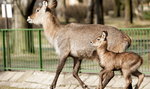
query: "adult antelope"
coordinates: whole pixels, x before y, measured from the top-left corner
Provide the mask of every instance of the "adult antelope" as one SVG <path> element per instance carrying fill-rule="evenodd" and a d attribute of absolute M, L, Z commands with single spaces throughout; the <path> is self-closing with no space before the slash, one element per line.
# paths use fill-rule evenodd
<path fill-rule="evenodd" d="M 102 80 L 103 80 L 103 76 L 105 73 L 109 73 L 109 71 L 117 70 L 121 71 L 125 79 L 126 83 L 125 88 L 123 89 L 132 89 L 131 82 L 132 84 L 131 74 L 137 77 L 138 77 L 138 83 L 136 85 L 135 89 L 139 89 L 140 86 L 144 78 L 144 74 L 142 74 L 142 73 L 138 71 L 138 68 L 142 65 L 143 61 L 143 59 L 137 54 L 133 52 L 127 52 L 117 53 L 107 50 L 107 44 L 108 46 L 107 40 L 107 36 L 108 36 L 107 32 L 104 31 L 101 36 L 97 37 L 96 39 L 91 42 L 92 45 L 97 47 L 97 53 L 99 57 L 100 61 L 100 66 L 103 68 L 100 73 L 100 82 L 99 87 L 100 89 L 104 89 L 106 87 L 103 87 Z"/>
<path fill-rule="evenodd" d="M 66 60 L 68 57 L 72 57 L 74 61 L 73 70 L 73 76 L 78 80 L 83 89 L 87 88 L 87 87 L 81 79 L 79 78 L 78 73 L 82 60 L 82 59 L 97 60 L 98 60 L 98 56 L 96 52 L 96 47 L 91 46 L 90 41 L 94 39 L 100 34 L 103 32 L 101 31 L 106 31 L 110 34 L 108 37 L 108 49 L 115 52 L 122 52 L 124 51 L 130 46 L 131 42 L 130 38 L 125 34 L 119 30 L 115 28 L 110 26 L 86 24 L 79 24 L 73 23 L 66 25 L 61 25 L 54 13 L 53 11 L 56 7 L 57 6 L 57 2 L 56 0 L 52 0 L 49 4 L 45 1 L 43 1 L 43 3 L 42 7 L 36 9 L 36 12 L 29 16 L 27 20 L 29 23 L 40 24 L 43 26 L 45 35 L 49 42 L 50 43 L 54 46 L 55 49 L 57 54 L 59 55 L 60 61 L 57 68 L 55 77 L 51 85 L 50 89 L 54 89 L 56 86 L 57 81 L 60 74 L 65 64 Z M 112 70 L 111 72 L 107 74 L 107 76 L 103 82 L 105 86 L 114 75 L 114 73 Z"/>

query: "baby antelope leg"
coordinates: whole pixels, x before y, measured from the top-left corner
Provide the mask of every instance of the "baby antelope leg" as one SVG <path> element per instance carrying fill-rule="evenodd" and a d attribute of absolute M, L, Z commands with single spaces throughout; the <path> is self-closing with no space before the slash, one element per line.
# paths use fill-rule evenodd
<path fill-rule="evenodd" d="M 138 77 L 138 81 L 135 87 L 135 89 L 139 89 L 140 86 L 143 81 L 144 77 L 144 74 L 143 74 L 137 70 L 133 73 L 131 74 L 137 77 Z"/>
<path fill-rule="evenodd" d="M 99 84 L 98 89 L 104 89 L 104 86 L 102 82 L 103 80 L 104 75 L 106 75 L 111 71 L 104 69 L 102 69 L 99 75 Z"/>
<path fill-rule="evenodd" d="M 123 69 L 122 68 L 122 72 L 126 82 L 125 88 L 123 89 L 132 89 L 132 85 L 131 82 L 132 84 L 131 74 L 129 70 Z"/>
<path fill-rule="evenodd" d="M 123 89 L 132 89 L 131 82 L 132 84 L 132 81 L 130 73 L 128 70 L 122 70 L 122 72 L 126 82 L 125 88 Z"/>
<path fill-rule="evenodd" d="M 103 77 L 103 82 L 102 82 L 104 89 L 106 86 L 109 82 L 114 76 L 114 72 L 112 71 L 109 72 L 104 74 Z"/>

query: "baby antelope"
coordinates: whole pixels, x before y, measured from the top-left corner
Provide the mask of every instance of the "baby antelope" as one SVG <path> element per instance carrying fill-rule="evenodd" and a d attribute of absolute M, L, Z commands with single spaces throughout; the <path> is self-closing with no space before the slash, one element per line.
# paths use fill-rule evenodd
<path fill-rule="evenodd" d="M 107 37 L 108 35 L 106 31 L 103 31 L 101 36 L 97 37 L 96 39 L 91 42 L 92 45 L 97 47 L 97 53 L 99 57 L 100 65 L 102 68 L 102 69 L 99 75 L 100 78 L 99 83 L 99 89 L 104 89 L 104 87 L 106 86 L 102 85 L 104 75 L 110 72 L 110 71 L 119 70 L 120 70 L 123 75 L 124 79 L 125 77 L 126 84 L 124 88 L 125 89 L 132 89 L 132 82 L 131 75 L 138 77 L 138 81 L 135 87 L 135 89 L 139 89 L 140 86 L 144 78 L 144 74 L 142 74 L 142 73 L 138 71 L 138 69 L 141 65 L 143 63 L 143 59 L 137 54 L 132 52 L 127 52 L 117 53 L 107 50 L 107 45 L 108 45 L 107 41 Z"/>

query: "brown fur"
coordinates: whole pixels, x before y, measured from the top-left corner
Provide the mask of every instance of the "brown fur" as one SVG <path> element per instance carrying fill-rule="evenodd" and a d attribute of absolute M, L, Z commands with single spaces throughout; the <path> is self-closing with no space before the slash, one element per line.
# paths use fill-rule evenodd
<path fill-rule="evenodd" d="M 107 50 L 107 44 L 108 46 L 107 39 L 107 32 L 103 32 L 101 37 L 96 38 L 93 42 L 92 40 L 91 44 L 97 47 L 97 51 L 100 61 L 100 65 L 103 69 L 100 73 L 100 87 L 98 88 L 102 89 L 104 88 L 102 83 L 103 79 L 103 75 L 110 71 L 115 70 L 121 70 L 126 81 L 126 84 L 125 89 L 128 89 L 129 87 L 130 86 L 130 88 L 132 88 L 132 86 L 129 85 L 131 84 L 132 81 L 131 80 L 131 74 L 133 74 L 133 75 L 137 73 L 138 74 L 137 76 L 139 79 L 138 84 L 137 84 L 135 89 L 139 89 L 141 83 L 142 83 L 144 76 L 144 74 L 140 73 L 138 70 L 138 69 L 141 65 L 143 63 L 143 59 L 137 54 L 132 52 L 127 52 L 117 53 Z"/>
<path fill-rule="evenodd" d="M 131 43 L 131 39 L 125 34 L 116 28 L 109 26 L 100 25 L 90 24 L 79 24 L 73 23 L 65 25 L 61 25 L 53 12 L 53 10 L 56 6 L 56 0 L 52 0 L 53 3 L 50 3 L 50 7 L 46 2 L 43 2 L 43 5 L 38 12 L 36 12 L 30 16 L 28 17 L 27 21 L 30 23 L 38 24 L 42 24 L 42 25 L 44 29 L 44 33 L 48 41 L 53 45 L 55 49 L 57 54 L 58 54 L 60 59 L 60 63 L 58 64 L 58 68 L 57 68 L 55 77 L 51 86 L 51 89 L 55 88 L 57 81 L 58 77 L 62 70 L 66 61 L 66 60 L 69 56 L 73 58 L 74 62 L 73 72 L 73 76 L 77 79 L 82 87 L 85 88 L 87 87 L 80 78 L 79 79 L 78 73 L 82 60 L 83 59 L 98 60 L 98 57 L 96 51 L 96 47 L 91 46 L 91 45 L 89 42 L 94 39 L 100 34 L 103 32 L 101 31 L 107 31 L 110 35 L 107 37 L 109 38 L 108 43 L 108 49 L 115 52 L 122 52 L 126 50 L 129 46 Z M 108 76 L 104 82 L 105 86 L 108 82 L 113 76 L 113 72 L 112 72 L 108 75 L 110 76 L 109 78 Z"/>

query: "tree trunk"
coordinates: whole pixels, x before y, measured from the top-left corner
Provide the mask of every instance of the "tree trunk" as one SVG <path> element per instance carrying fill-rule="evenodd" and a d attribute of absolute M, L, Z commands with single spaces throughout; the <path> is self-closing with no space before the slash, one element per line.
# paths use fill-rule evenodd
<path fill-rule="evenodd" d="M 88 9 L 87 13 L 86 22 L 90 24 L 91 24 L 95 23 L 93 22 L 94 18 L 94 7 L 95 3 L 93 2 L 96 0 L 90 0 L 88 5 Z"/>
<path fill-rule="evenodd" d="M 14 3 L 14 18 L 15 16 L 14 24 L 14 28 L 17 29 L 22 29 L 27 28 L 32 26 L 29 26 L 26 20 L 28 15 L 31 13 L 32 13 L 33 6 L 36 0 L 15 0 Z M 32 52 L 34 52 L 34 48 L 33 39 L 32 32 L 30 31 L 15 31 L 15 41 L 14 52 L 17 53 Z"/>
<path fill-rule="evenodd" d="M 11 52 L 10 43 L 11 45 L 10 36 L 10 31 L 6 31 L 6 55 L 7 67 L 10 68 L 11 68 Z M 11 21 L 7 18 L 7 14 L 9 13 L 5 12 L 6 16 L 5 21 L 5 29 L 10 29 L 10 26 L 9 21 Z M 6 9 L 6 5 L 7 3 L 11 3 L 11 0 L 4 0 L 6 1 L 5 4 L 5 11 Z M 10 70 L 9 68 L 8 70 Z"/>
<path fill-rule="evenodd" d="M 25 35 L 26 33 L 26 44 L 27 42 L 26 47 L 27 45 L 26 49 L 27 47 L 27 52 L 31 53 L 35 53 L 34 45 L 34 41 L 33 38 L 34 40 L 33 31 L 26 31 Z M 26 10 L 26 14 L 25 18 L 27 19 L 28 16 L 32 14 L 35 2 L 36 2 L 36 0 L 32 0 L 32 3 L 31 1 L 30 5 Z M 28 23 L 28 28 L 32 28 L 32 25 Z"/>
<path fill-rule="evenodd" d="M 133 2 L 135 10 L 134 8 L 134 10 L 135 14 L 139 20 L 143 20 L 143 2 L 139 0 L 132 0 L 135 2 Z"/>
<path fill-rule="evenodd" d="M 56 9 L 57 15 L 57 16 L 60 20 L 63 16 L 65 18 L 65 13 L 64 15 L 66 6 L 66 0 L 59 0 L 59 2 Z M 49 0 L 49 1 L 50 1 L 51 0 Z M 65 20 L 66 20 L 67 19 L 65 19 Z"/>
<path fill-rule="evenodd" d="M 120 0 L 115 0 L 115 1 L 114 14 L 115 17 L 120 17 L 120 4 L 121 6 Z"/>
<path fill-rule="evenodd" d="M 96 0 L 96 9 L 95 7 L 96 11 L 95 9 L 96 13 L 96 24 L 104 24 L 104 20 L 103 9 L 103 0 Z"/>
<path fill-rule="evenodd" d="M 78 3 L 83 3 L 83 0 L 77 0 L 80 2 Z"/>
<path fill-rule="evenodd" d="M 133 23 L 133 19 L 132 6 L 132 0 L 125 0 L 125 23 L 128 24 L 132 24 Z"/>

